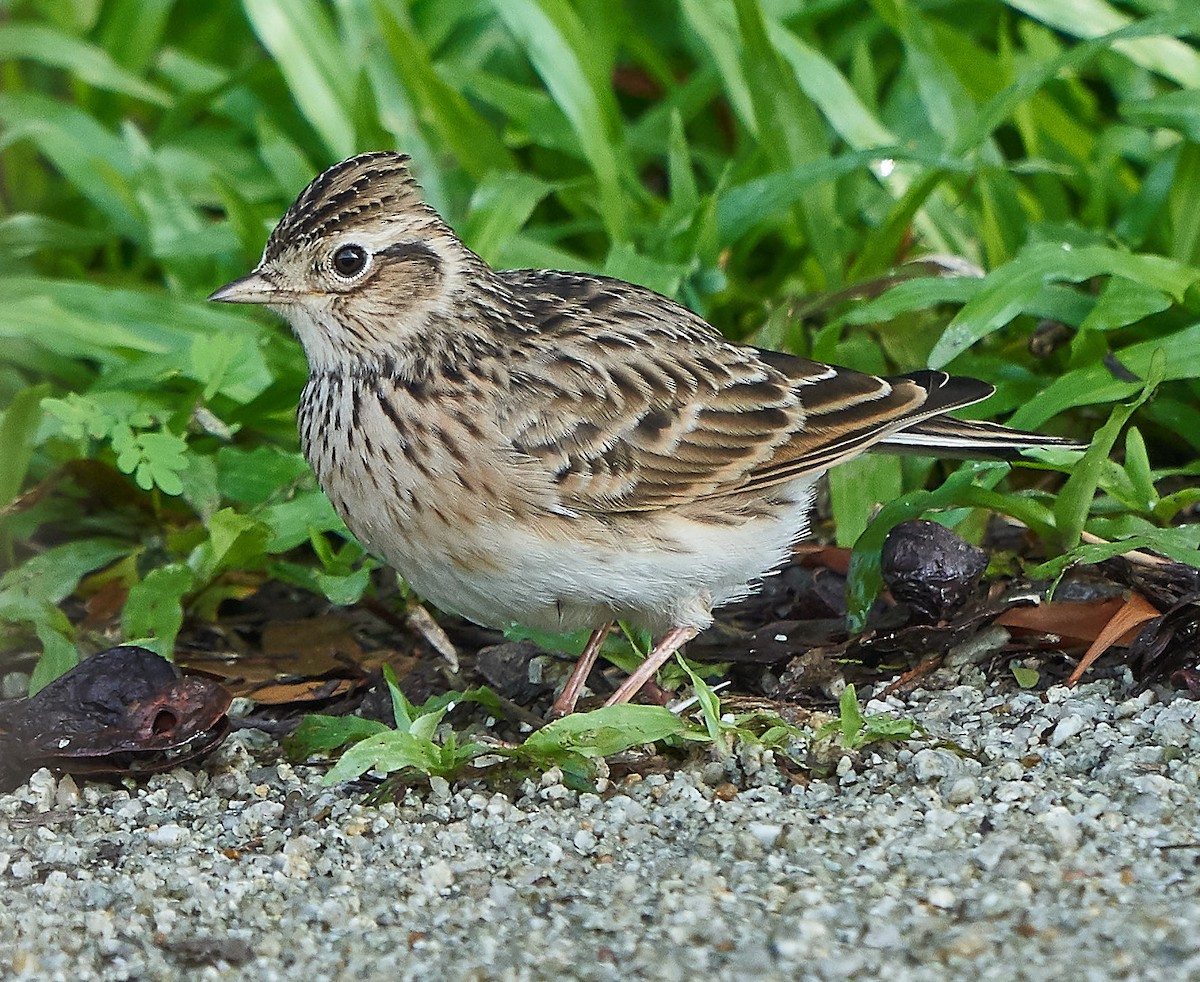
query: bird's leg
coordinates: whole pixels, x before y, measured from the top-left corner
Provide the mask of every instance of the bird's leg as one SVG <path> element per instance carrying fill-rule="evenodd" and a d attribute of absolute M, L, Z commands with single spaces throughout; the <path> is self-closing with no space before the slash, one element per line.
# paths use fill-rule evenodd
<path fill-rule="evenodd" d="M 699 633 L 695 628 L 678 626 L 670 629 L 660 640 L 644 661 L 609 698 L 605 705 L 610 706 L 627 702 L 646 684 L 675 652 Z"/>
<path fill-rule="evenodd" d="M 571 675 L 550 710 L 550 718 L 557 718 L 573 712 L 580 693 L 587 679 L 612 625 L 607 623 L 593 631 L 576 663 Z"/>

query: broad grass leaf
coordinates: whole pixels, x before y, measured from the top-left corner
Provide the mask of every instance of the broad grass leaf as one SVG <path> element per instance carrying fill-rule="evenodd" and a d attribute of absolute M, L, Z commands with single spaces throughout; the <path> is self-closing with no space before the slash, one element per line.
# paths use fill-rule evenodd
<path fill-rule="evenodd" d="M 324 494 L 314 489 L 306 489 L 296 493 L 291 499 L 268 505 L 256 512 L 256 518 L 268 528 L 271 534 L 265 550 L 272 553 L 284 553 L 309 540 L 312 535 L 332 531 L 347 534 L 343 523 Z"/>
<path fill-rule="evenodd" d="M 771 136 L 762 143 L 762 149 L 777 168 L 798 165 L 825 158 L 831 146 L 830 135 L 814 106 L 797 81 L 794 70 L 785 61 L 769 37 L 766 16 L 757 0 L 733 0 L 743 49 L 742 60 L 757 118 L 762 126 L 770 120 Z M 841 281 L 845 263 L 839 254 L 838 241 L 841 230 L 836 215 L 834 187 L 822 184 L 817 186 L 794 206 L 804 232 L 806 242 L 822 272 L 824 280 L 832 285 Z"/>
<path fill-rule="evenodd" d="M 38 214 L 22 213 L 0 218 L 0 256 L 7 261 L 32 255 L 42 250 L 56 252 L 89 251 L 108 241 L 110 235 L 103 231 L 83 227 Z"/>
<path fill-rule="evenodd" d="M 669 297 L 678 297 L 683 280 L 688 271 L 688 267 L 659 261 L 639 253 L 630 243 L 615 243 L 606 260 L 603 271 L 606 275 L 638 284 Z"/>
<path fill-rule="evenodd" d="M 847 684 L 839 698 L 839 724 L 843 745 L 849 749 L 857 746 L 859 736 L 864 729 L 865 721 L 858 702 L 856 688 L 853 684 Z"/>
<path fill-rule="evenodd" d="M 178 371 L 182 353 L 191 346 L 194 338 L 226 333 L 254 344 L 267 330 L 251 317 L 192 300 L 183 300 L 147 290 L 122 289 L 91 282 L 28 276 L 0 277 L 0 300 L 6 315 L 0 322 L 0 338 L 25 337 L 52 351 L 77 353 L 113 365 L 132 360 L 129 353 L 172 354 Z M 238 401 L 247 401 L 265 390 L 271 375 L 262 373 L 262 362 L 246 352 L 253 370 L 245 374 L 235 373 L 237 386 L 233 391 Z"/>
<path fill-rule="evenodd" d="M 837 330 L 843 325 L 887 323 L 917 311 L 936 309 L 943 305 L 963 305 L 981 290 L 983 282 L 982 277 L 958 275 L 912 278 L 896 284 L 874 299 L 855 304 L 834 322 Z"/>
<path fill-rule="evenodd" d="M 557 652 L 577 658 L 582 652 L 591 633 L 587 628 L 563 634 L 543 631 L 522 625 L 514 625 L 504 632 L 505 639 L 512 641 L 528 640 L 549 652 Z M 618 634 L 610 634 L 605 640 L 601 649 L 602 656 L 625 671 L 632 672 L 644 658 L 644 653 L 635 651 L 632 641 Z"/>
<path fill-rule="evenodd" d="M 312 714 L 305 716 L 295 730 L 284 739 L 284 748 L 293 760 L 302 760 L 316 753 L 326 753 L 349 743 L 354 743 L 390 730 L 385 723 L 352 715 L 338 717 Z"/>
<path fill-rule="evenodd" d="M 239 513 L 231 508 L 225 508 L 214 515 L 207 525 L 209 538 L 198 547 L 190 558 L 189 563 L 201 584 L 210 581 L 220 572 L 226 569 L 261 565 L 272 533 L 264 523 L 253 517 Z"/>
<path fill-rule="evenodd" d="M 1139 429 L 1132 425 L 1126 432 L 1124 466 L 1124 470 L 1137 497 L 1136 509 L 1143 512 L 1153 512 L 1159 500 L 1145 441 Z"/>
<path fill-rule="evenodd" d="M 419 707 L 420 713 L 425 714 L 449 709 L 453 705 L 461 703 L 473 703 L 481 706 L 497 717 L 504 715 L 504 708 L 499 698 L 493 690 L 486 686 L 480 686 L 472 689 L 459 691 L 450 691 L 431 696 Z"/>
<path fill-rule="evenodd" d="M 20 140 L 29 140 L 65 178 L 68 186 L 87 199 L 107 217 L 115 232 L 135 242 L 144 243 L 146 230 L 144 215 L 136 205 L 134 186 L 134 165 L 124 142 L 94 118 L 80 109 L 35 92 L 0 92 L 0 118 L 6 147 Z"/>
<path fill-rule="evenodd" d="M 1085 159 L 1094 144 L 1095 137 L 1064 109 L 1042 97 L 1044 88 L 1067 72 L 1077 72 L 1116 48 L 1151 41 L 1175 41 L 1169 35 L 1182 36 L 1200 29 L 1200 10 L 1181 11 L 1177 9 L 1131 23 L 1122 15 L 1123 26 L 1106 35 L 1103 31 L 1093 31 L 1087 35 L 1093 39 L 1066 47 L 1056 56 L 1039 58 L 1036 64 L 1026 67 L 1013 81 L 987 101 L 975 114 L 971 123 L 963 128 L 955 150 L 964 153 L 978 147 L 1023 104 L 1032 99 L 1031 110 L 1040 129 L 1058 138 L 1061 132 L 1066 145 L 1070 145 L 1079 159 Z M 994 71 L 989 73 L 986 53 L 974 46 L 980 56 L 966 60 L 983 79 L 996 78 Z M 1200 61 L 1194 50 L 1177 64 Z M 1042 4 L 1042 0 L 1005 0 L 1011 3 Z M 949 29 L 940 28 L 939 33 L 944 42 Z M 1059 4 L 1063 0 L 1049 0 Z"/>
<path fill-rule="evenodd" d="M 1077 282 L 1105 275 L 1120 275 L 1150 288 L 1165 291 L 1179 301 L 1200 276 L 1200 271 L 1159 256 L 1133 254 L 1098 246 L 1073 249 L 1040 242 L 1027 248 L 1011 261 L 988 275 L 978 293 L 956 315 L 930 354 L 930 367 L 942 367 L 971 345 L 1004 326 L 1032 306 L 1045 285 L 1058 281 Z"/>
<path fill-rule="evenodd" d="M 202 522 L 208 521 L 222 506 L 222 497 L 218 489 L 218 468 L 215 458 L 211 455 L 193 452 L 185 455 L 185 467 L 176 473 L 182 485 L 181 496 L 192 508 Z"/>
<path fill-rule="evenodd" d="M 509 243 L 528 222 L 536 207 L 554 190 L 554 186 L 533 175 L 514 171 L 491 172 L 478 183 L 471 198 L 466 222 L 461 231 L 464 241 L 477 253 L 502 269 L 508 262 L 506 250 Z"/>
<path fill-rule="evenodd" d="M 825 118 L 829 126 L 854 150 L 893 145 L 900 142 L 892 131 L 888 129 L 862 100 L 851 84 L 830 58 L 775 20 L 769 20 L 766 25 L 770 42 L 791 68 L 800 87 Z M 901 181 L 897 186 L 902 190 L 906 185 Z"/>
<path fill-rule="evenodd" d="M 43 647 L 42 653 L 31 674 L 28 694 L 32 696 L 52 681 L 80 663 L 78 650 L 71 640 L 47 622 L 41 622 L 36 625 L 36 632 Z"/>
<path fill-rule="evenodd" d="M 917 165 L 914 169 L 937 173 L 922 173 L 920 189 L 910 187 L 895 206 L 897 210 L 888 220 L 888 224 L 900 222 L 894 215 L 902 213 L 911 218 L 946 174 L 973 172 L 972 166 L 966 161 L 923 148 L 893 145 L 836 154 L 793 167 L 774 171 L 719 191 L 717 219 L 721 246 L 729 245 L 739 240 L 757 226 L 770 227 L 786 220 L 788 208 L 812 193 L 812 189 L 858 172 L 869 171 L 874 173 L 883 161 L 890 165 L 907 162 Z M 894 259 L 895 249 L 882 250 L 890 259 Z"/>
<path fill-rule="evenodd" d="M 471 107 L 459 88 L 450 84 L 439 75 L 428 50 L 407 16 L 377 0 L 372 6 L 383 40 L 392 56 L 394 68 L 412 98 L 417 113 L 435 129 L 438 144 L 453 153 L 459 165 L 478 182 L 494 172 L 512 171 L 516 166 L 516 161 L 497 135 L 492 126 Z"/>
<path fill-rule="evenodd" d="M 1019 666 L 1015 662 L 1010 665 L 1010 670 L 1017 684 L 1023 689 L 1030 689 L 1036 686 L 1040 678 L 1040 674 L 1037 670 Z"/>
<path fill-rule="evenodd" d="M 1122 116 L 1134 125 L 1147 128 L 1160 127 L 1175 130 L 1191 142 L 1200 142 L 1200 103 L 1195 88 L 1162 93 L 1152 97 L 1124 102 L 1120 108 Z"/>
<path fill-rule="evenodd" d="M 249 449 L 233 446 L 224 446 L 217 450 L 215 457 L 218 468 L 218 485 L 222 495 L 230 501 L 246 505 L 261 505 L 278 496 L 310 473 L 308 465 L 301 454 L 273 446 L 259 446 Z"/>
<path fill-rule="evenodd" d="M 163 107 L 169 107 L 172 102 L 170 94 L 162 89 L 146 82 L 114 61 L 107 51 L 49 26 L 29 23 L 0 24 L 0 62 L 29 59 L 54 68 L 63 69 L 81 81 L 98 88 L 130 96 Z"/>
<path fill-rule="evenodd" d="M 681 0 L 681 10 L 695 36 L 705 47 L 724 84 L 724 92 L 739 120 L 749 133 L 758 134 L 759 126 L 754 102 L 745 72 L 736 11 L 730 0 Z"/>
<path fill-rule="evenodd" d="M 410 733 L 414 721 L 419 715 L 419 711 L 408 699 L 399 686 L 395 672 L 391 665 L 384 664 L 382 671 L 384 681 L 387 688 L 393 712 L 393 718 L 395 729 L 404 733 Z"/>
<path fill-rule="evenodd" d="M 728 750 L 722 728 L 720 700 L 715 690 L 710 686 L 695 672 L 684 658 L 677 653 L 675 659 L 687 675 L 692 685 L 694 694 L 699 705 L 707 734 L 710 741 L 724 750 Z"/>
<path fill-rule="evenodd" d="M 348 158 L 357 148 L 352 116 L 355 80 L 359 68 L 349 59 L 349 52 L 341 45 L 325 6 L 313 0 L 243 0 L 243 5 L 252 26 L 287 81 L 289 90 L 309 123 L 320 136 L 330 159 Z"/>
<path fill-rule="evenodd" d="M 1167 202 L 1171 228 L 1170 254 L 1177 260 L 1195 266 L 1200 266 L 1200 208 L 1195 208 L 1195 202 L 1200 200 L 1200 146 L 1196 143 L 1185 143 L 1180 149 L 1178 159 L 1170 178 Z M 1166 182 L 1154 182 L 1159 185 Z"/>
<path fill-rule="evenodd" d="M 1092 308 L 1078 326 L 1083 330 L 1113 330 L 1137 323 L 1145 318 L 1169 309 L 1172 303 L 1171 298 L 1160 289 L 1120 276 L 1113 276 L 1104 285 Z"/>
<path fill-rule="evenodd" d="M 374 566 L 367 564 L 342 574 L 315 572 L 313 582 L 318 591 L 332 603 L 339 606 L 352 606 L 360 601 L 370 585 L 370 575 Z"/>
<path fill-rule="evenodd" d="M 27 604 L 57 604 L 71 594 L 85 575 L 102 568 L 130 552 L 129 543 L 114 538 L 83 538 L 51 547 L 0 576 L 0 617 L 11 620 L 27 619 L 21 611 L 30 609 Z"/>
<path fill-rule="evenodd" d="M 129 596 L 122 613 L 122 631 L 130 642 L 141 644 L 173 661 L 173 644 L 183 622 L 183 598 L 198 586 L 196 574 L 187 565 L 179 563 L 161 566 L 151 570 L 141 581 L 130 588 Z"/>
<path fill-rule="evenodd" d="M 1081 38 L 1091 39 L 1116 32 L 1133 24 L 1132 18 L 1104 0 L 1003 0 L 1006 4 L 1057 29 Z M 1193 47 L 1174 37 L 1151 36 L 1112 40 L 1112 47 L 1140 66 L 1159 73 L 1185 87 L 1193 89 L 1200 88 L 1200 56 Z M 1167 19 L 1165 12 L 1154 20 L 1163 27 L 1152 28 L 1153 33 L 1194 33 L 1200 25 L 1200 12 L 1186 4 L 1176 4 Z"/>
<path fill-rule="evenodd" d="M 102 15 L 96 34 L 96 41 L 115 62 L 133 72 L 145 73 L 159 51 L 171 43 L 167 36 L 167 29 L 175 0 L 106 0 L 102 5 Z M 240 13 L 230 4 L 223 17 L 231 26 L 240 23 Z M 78 2 L 67 6 L 84 6 Z"/>
<path fill-rule="evenodd" d="M 1030 577 L 1057 581 L 1074 564 L 1097 564 L 1109 559 L 1137 550 L 1150 550 L 1180 563 L 1200 568 L 1200 550 L 1192 539 L 1193 530 L 1185 527 L 1157 529 L 1128 537 L 1118 541 L 1080 545 L 1027 571 Z"/>
<path fill-rule="evenodd" d="M 1116 378 L 1105 364 L 1093 364 L 1073 370 L 1049 382 L 1045 389 L 1013 414 L 1009 422 L 1017 428 L 1036 429 L 1047 420 L 1069 408 L 1106 403 L 1129 397 L 1141 386 Z M 1164 381 L 1200 378 L 1200 323 L 1155 338 L 1114 350 L 1113 355 L 1119 363 L 1141 378 L 1148 378 L 1154 358 L 1160 356 L 1164 359 Z"/>
<path fill-rule="evenodd" d="M 281 197 L 298 194 L 311 180 L 316 170 L 305 151 L 263 111 L 255 116 L 255 129 L 259 155 L 262 159 L 275 183 Z"/>
<path fill-rule="evenodd" d="M 630 175 L 621 151 L 623 136 L 610 81 L 611 66 L 597 62 L 598 47 L 573 9 L 560 0 L 492 0 L 498 14 L 519 41 L 553 99 L 570 122 L 594 172 L 599 191 L 599 212 L 612 238 L 619 241 L 628 237 L 630 225 L 629 207 L 621 185 Z"/>
<path fill-rule="evenodd" d="M 34 449 L 37 430 L 43 416 L 42 400 L 51 392 L 50 384 L 44 383 L 25 388 L 17 392 L 0 415 L 0 460 L 4 460 L 4 465 L 0 470 L 0 515 L 6 505 L 14 499 L 21 490 Z M 0 517 L 0 528 L 5 521 Z"/>
<path fill-rule="evenodd" d="M 510 142 L 520 146 L 532 146 L 562 154 L 568 158 L 586 161 L 585 151 L 570 121 L 558 103 L 543 89 L 523 84 L 500 75 L 482 71 L 466 73 L 463 81 L 464 89 L 471 95 L 495 111 L 504 113 Z"/>
<path fill-rule="evenodd" d="M 960 147 L 960 132 L 965 121 L 970 119 L 973 106 L 962 80 L 941 53 L 932 19 L 922 17 L 909 5 L 898 0 L 878 0 L 873 5 L 879 15 L 896 34 L 903 48 L 905 73 L 908 81 L 915 88 L 923 114 L 922 122 L 940 137 L 942 147 L 947 149 Z"/>
<path fill-rule="evenodd" d="M 357 778 L 371 770 L 386 774 L 410 768 L 422 774 L 437 774 L 441 772 L 441 753 L 431 741 L 414 738 L 411 734 L 396 730 L 388 730 L 367 737 L 349 748 L 322 780 L 323 786 L 330 786 Z"/>
<path fill-rule="evenodd" d="M 690 221 L 700 206 L 700 194 L 693 168 L 693 155 L 690 149 L 684 124 L 681 116 L 677 110 L 670 113 L 670 131 L 667 145 L 668 185 L 670 197 L 669 209 L 663 214 L 663 223 L 669 225 Z"/>
<path fill-rule="evenodd" d="M 1153 364 L 1153 375 L 1138 397 L 1131 402 L 1114 407 L 1108 420 L 1093 438 L 1091 445 L 1073 469 L 1066 483 L 1056 496 L 1054 511 L 1059 548 L 1071 548 L 1077 545 L 1105 466 L 1122 429 L 1136 410 L 1148 399 L 1161 381 L 1163 372 L 1162 357 L 1156 357 Z"/>
<path fill-rule="evenodd" d="M 664 707 L 625 704 L 602 708 L 584 713 L 573 713 L 552 722 L 527 738 L 524 747 L 533 752 L 547 754 L 574 752 L 589 757 L 605 757 L 645 743 L 650 743 L 679 733 L 688 728 L 686 724 Z"/>
<path fill-rule="evenodd" d="M 832 509 L 836 520 L 837 545 L 852 546 L 865 530 L 875 507 L 899 497 L 903 490 L 900 459 L 889 455 L 864 455 L 832 469 L 828 475 Z"/>

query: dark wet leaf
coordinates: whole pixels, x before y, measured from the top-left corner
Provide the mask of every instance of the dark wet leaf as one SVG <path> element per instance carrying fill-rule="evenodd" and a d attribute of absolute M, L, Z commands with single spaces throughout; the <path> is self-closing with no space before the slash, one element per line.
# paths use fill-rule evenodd
<path fill-rule="evenodd" d="M 816 647 L 843 641 L 847 635 L 843 619 L 826 617 L 812 620 L 783 620 L 770 622 L 754 630 L 744 630 L 720 621 L 689 644 L 687 656 L 694 661 L 770 664 L 796 657 Z"/>
<path fill-rule="evenodd" d="M 895 629 L 870 632 L 854 640 L 847 646 L 846 657 L 860 660 L 868 666 L 876 666 L 890 661 L 940 658 L 958 645 L 968 641 L 1012 607 L 1036 602 L 1035 597 L 1025 590 L 1011 590 L 996 599 L 980 605 L 972 604 L 950 621 L 940 624 L 916 624 Z"/>
<path fill-rule="evenodd" d="M 1196 682 L 1200 661 L 1200 594 L 1179 603 L 1162 616 L 1147 623 L 1130 646 L 1129 656 L 1136 677 L 1144 683 L 1163 678 L 1178 678 L 1194 693 L 1200 690 Z"/>
<path fill-rule="evenodd" d="M 828 645 L 815 647 L 792 659 L 780 676 L 776 697 L 788 701 L 817 697 L 826 698 L 833 687 L 833 683 L 842 679 L 842 671 L 837 659 L 844 656 L 846 647 L 845 643 L 838 645 Z"/>
<path fill-rule="evenodd" d="M 1173 607 L 1182 600 L 1200 595 L 1200 568 L 1169 561 L 1135 562 L 1123 555 L 1099 563 L 1099 569 L 1110 579 L 1139 592 L 1162 611 Z"/>
<path fill-rule="evenodd" d="M 218 682 L 201 675 L 184 676 L 177 667 L 145 648 L 122 645 L 89 658 L 30 697 L 0 707 L 0 750 L 7 780 L 19 780 L 42 765 L 71 773 L 114 775 L 152 773 L 203 757 L 221 742 L 230 728 L 226 714 L 232 697 Z"/>

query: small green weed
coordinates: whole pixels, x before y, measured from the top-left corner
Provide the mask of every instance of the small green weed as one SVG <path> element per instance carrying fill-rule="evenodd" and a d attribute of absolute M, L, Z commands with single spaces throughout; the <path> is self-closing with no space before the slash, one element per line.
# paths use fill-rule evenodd
<path fill-rule="evenodd" d="M 903 742 L 913 738 L 922 729 L 915 721 L 881 714 L 874 714 L 863 717 L 854 685 L 847 685 L 839 698 L 839 718 L 823 725 L 818 731 L 817 738 L 836 737 L 845 749 L 856 751 L 876 742 Z"/>
<path fill-rule="evenodd" d="M 419 707 L 412 704 L 399 688 L 392 670 L 385 666 L 384 677 L 391 699 L 395 723 L 393 727 L 362 718 L 309 715 L 285 742 L 286 750 L 299 759 L 351 745 L 325 777 L 326 785 L 354 779 L 369 771 L 382 775 L 454 777 L 475 762 L 487 757 L 505 759 L 516 767 L 544 771 L 557 766 L 577 784 L 590 782 L 595 772 L 592 761 L 628 750 L 632 747 L 691 734 L 694 728 L 662 706 L 621 705 L 568 715 L 537 730 L 519 746 L 493 741 L 461 741 L 454 730 L 441 725 L 448 710 L 463 701 L 477 702 L 499 716 L 503 710 L 495 694 L 485 687 L 463 692 L 450 692 L 431 698 Z"/>

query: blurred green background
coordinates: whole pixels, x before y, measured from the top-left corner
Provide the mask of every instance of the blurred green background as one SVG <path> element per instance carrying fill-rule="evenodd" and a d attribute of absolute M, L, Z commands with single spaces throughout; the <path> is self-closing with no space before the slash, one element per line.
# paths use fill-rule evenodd
<path fill-rule="evenodd" d="M 169 651 L 182 623 L 214 620 L 220 605 L 277 578 L 346 604 L 371 589 L 372 564 L 341 528 L 297 453 L 293 415 L 305 365 L 286 329 L 266 316 L 205 304 L 208 292 L 254 265 L 274 220 L 318 170 L 358 150 L 395 146 L 409 153 L 428 196 L 477 252 L 496 265 L 598 270 L 654 287 L 699 311 L 730 336 L 875 371 L 941 366 L 994 381 L 999 390 L 977 413 L 1098 441 L 1067 483 L 1053 471 L 966 470 L 939 487 L 949 469 L 928 461 L 872 457 L 839 470 L 830 489 L 837 538 L 869 557 L 879 534 L 860 536 L 879 501 L 889 521 L 931 506 L 975 536 L 992 508 L 1019 516 L 1056 552 L 1076 547 L 1082 529 L 1196 562 L 1200 421 L 1200 12 L 1193 0 L 249 0 L 10 0 L 0 5 L 0 554 L 0 651 L 40 653 L 34 687 L 117 636 Z"/>

